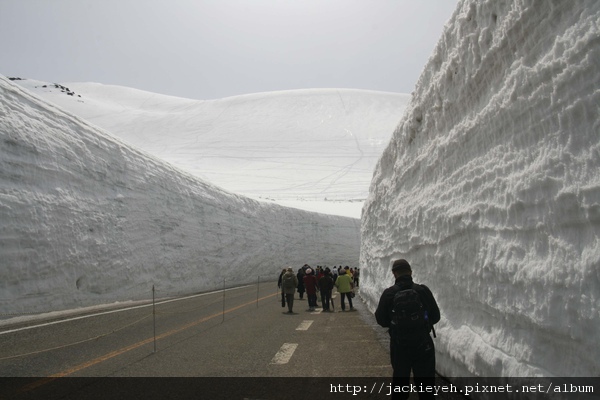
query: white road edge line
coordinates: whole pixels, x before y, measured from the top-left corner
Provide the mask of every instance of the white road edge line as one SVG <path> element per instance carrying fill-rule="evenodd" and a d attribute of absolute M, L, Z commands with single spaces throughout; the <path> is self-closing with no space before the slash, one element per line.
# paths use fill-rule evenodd
<path fill-rule="evenodd" d="M 295 329 L 300 331 L 304 331 L 308 330 L 314 321 L 312 320 L 305 320 Z"/>
<path fill-rule="evenodd" d="M 270 364 L 275 364 L 279 365 L 288 363 L 295 351 L 298 345 L 297 343 L 284 343 L 276 354 L 271 361 Z"/>
<path fill-rule="evenodd" d="M 147 304 L 108 311 L 90 314 L 82 316 L 69 318 L 51 322 L 28 326 L 0 332 L 0 335 L 41 327 L 49 326 L 62 323 L 104 315 L 127 311 L 146 307 L 150 307 L 154 304 L 150 303 Z M 154 302 L 157 305 L 199 297 L 217 293 L 222 293 L 223 289 L 215 291 L 188 296 L 184 297 Z M 245 286 L 225 289 L 225 291 L 235 290 L 251 286 L 247 285 Z M 74 310 L 66 310 L 70 312 Z M 59 316 L 60 312 L 56 315 Z M 54 314 L 52 312 L 48 314 Z"/>

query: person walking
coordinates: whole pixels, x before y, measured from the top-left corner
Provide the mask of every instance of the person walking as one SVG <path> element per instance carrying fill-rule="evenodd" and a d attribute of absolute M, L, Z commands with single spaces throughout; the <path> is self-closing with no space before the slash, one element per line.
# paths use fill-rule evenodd
<path fill-rule="evenodd" d="M 376 310 L 375 315 L 378 324 L 383 327 L 389 328 L 390 342 L 390 354 L 393 371 L 393 387 L 408 386 L 412 369 L 415 385 L 430 386 L 435 385 L 435 348 L 430 332 L 435 336 L 433 325 L 440 321 L 440 311 L 437 303 L 431 291 L 427 286 L 414 283 L 412 279 L 412 269 L 407 260 L 399 259 L 392 264 L 392 272 L 396 283 L 383 291 Z M 409 393 L 392 392 L 392 399 L 408 399 Z M 419 393 L 419 399 L 434 399 L 433 393 Z"/>
<path fill-rule="evenodd" d="M 315 311 L 317 304 L 317 279 L 314 272 L 310 267 L 305 270 L 306 274 L 303 279 L 304 281 L 304 285 L 307 295 L 309 307 L 308 311 Z"/>
<path fill-rule="evenodd" d="M 353 275 L 352 270 L 348 267 L 350 266 L 345 266 L 344 269 L 347 275 L 349 275 L 352 281 L 353 281 Z"/>
<path fill-rule="evenodd" d="M 321 294 L 322 307 L 324 312 L 328 312 L 332 310 L 330 310 L 330 305 L 333 287 L 334 287 L 334 282 L 331 276 L 331 272 L 330 272 L 329 268 L 325 268 L 324 274 L 318 282 L 319 290 Z"/>
<path fill-rule="evenodd" d="M 297 288 L 300 300 L 303 300 L 303 297 L 305 292 L 304 279 L 305 273 L 305 269 L 303 268 L 299 268 L 298 271 L 297 276 L 298 284 Z"/>
<path fill-rule="evenodd" d="M 287 269 L 288 268 L 283 268 L 283 269 L 279 276 L 278 281 L 278 288 L 281 289 L 282 289 L 282 278 L 285 273 L 286 273 Z M 281 290 L 281 295 L 282 307 L 285 307 L 286 300 L 285 298 L 285 294 L 283 290 Z"/>
<path fill-rule="evenodd" d="M 353 287 L 352 279 L 349 274 L 347 274 L 345 269 L 341 269 L 338 277 L 335 282 L 335 285 L 338 291 L 341 295 L 341 305 L 342 311 L 345 311 L 345 298 L 347 298 L 349 303 L 350 311 L 354 311 L 351 294 Z"/>
<path fill-rule="evenodd" d="M 294 296 L 296 289 L 298 285 L 298 280 L 291 267 L 288 267 L 286 272 L 282 277 L 282 291 L 285 295 L 288 308 L 288 314 L 293 314 L 293 310 Z"/>

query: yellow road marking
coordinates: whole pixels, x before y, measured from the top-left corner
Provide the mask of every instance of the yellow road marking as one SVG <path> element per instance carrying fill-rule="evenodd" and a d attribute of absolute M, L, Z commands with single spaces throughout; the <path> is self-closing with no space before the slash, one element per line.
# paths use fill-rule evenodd
<path fill-rule="evenodd" d="M 18 393 L 27 392 L 42 386 L 59 378 L 65 377 L 82 370 L 90 367 L 145 345 L 154 341 L 154 337 L 149 338 L 106 354 L 97 358 L 78 365 L 34 382 L 21 388 Z M 280 293 L 274 293 L 267 296 L 233 307 L 222 312 L 216 313 L 167 332 L 155 337 L 157 341 L 190 328 L 198 325 L 209 320 L 237 310 L 244 307 L 274 296 Z"/>

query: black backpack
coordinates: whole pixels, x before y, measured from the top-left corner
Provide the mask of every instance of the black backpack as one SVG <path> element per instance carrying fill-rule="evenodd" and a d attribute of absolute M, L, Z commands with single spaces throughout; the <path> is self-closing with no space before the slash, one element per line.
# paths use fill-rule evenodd
<path fill-rule="evenodd" d="M 414 337 L 422 335 L 429 332 L 430 326 L 427 317 L 427 311 L 414 285 L 407 287 L 401 287 L 395 294 L 393 299 L 392 320 L 392 332 L 401 337 Z"/>

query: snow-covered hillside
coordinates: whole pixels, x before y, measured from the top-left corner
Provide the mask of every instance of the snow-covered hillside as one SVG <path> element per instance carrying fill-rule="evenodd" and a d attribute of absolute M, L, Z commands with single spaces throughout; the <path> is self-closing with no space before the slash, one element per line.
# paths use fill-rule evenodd
<path fill-rule="evenodd" d="M 391 260 L 404 257 L 413 264 L 415 281 L 429 285 L 439 302 L 443 317 L 437 330 L 438 370 L 449 376 L 600 376 L 600 119 L 600 1 L 464 0 L 459 5 L 422 74 L 406 112 L 378 164 L 363 213 L 361 259 L 362 271 L 361 294 L 374 309 L 382 290 L 393 282 L 390 270 Z"/>
<path fill-rule="evenodd" d="M 130 144 L 227 190 L 257 199 L 275 201 L 280 204 L 328 213 L 359 218 L 375 165 L 400 119 L 410 96 L 402 94 L 343 89 L 314 89 L 261 93 L 207 101 L 184 99 L 151 93 L 129 88 L 93 83 L 65 83 L 58 85 L 27 79 L 15 81 L 33 92 L 121 138 Z"/>
<path fill-rule="evenodd" d="M 260 202 L 225 191 L 131 146 L 89 123 L 36 96 L 0 75 L 0 313 L 36 313 L 134 299 L 149 299 L 154 284 L 160 296 L 192 292 L 222 287 L 224 278 L 227 285 L 255 282 L 259 276 L 276 279 L 282 267 L 289 265 L 296 267 L 305 264 L 356 264 L 359 256 L 359 220 L 315 213 Z"/>

